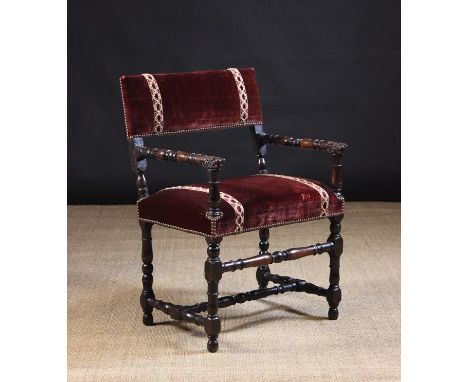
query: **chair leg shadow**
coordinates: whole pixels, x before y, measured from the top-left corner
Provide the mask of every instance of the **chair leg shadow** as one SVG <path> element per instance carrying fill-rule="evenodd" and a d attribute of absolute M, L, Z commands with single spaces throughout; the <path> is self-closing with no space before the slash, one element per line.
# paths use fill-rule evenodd
<path fill-rule="evenodd" d="M 266 300 L 258 300 L 257 302 L 268 306 L 267 308 L 250 313 L 237 315 L 231 315 L 223 317 L 222 313 L 225 309 L 221 310 L 221 318 L 223 322 L 227 322 L 241 318 L 246 319 L 258 317 L 258 319 L 249 320 L 239 325 L 220 331 L 223 333 L 227 333 L 265 324 L 269 322 L 281 320 L 301 319 L 315 321 L 329 320 L 324 316 L 316 316 L 293 308 L 285 304 Z M 190 333 L 195 336 L 204 338 L 205 334 L 202 330 L 199 331 L 189 323 L 182 321 L 167 320 L 153 323 L 152 326 L 170 326 L 177 327 L 185 332 Z M 265 314 L 273 311 L 281 311 L 298 316 L 299 317 L 274 316 L 276 317 L 265 317 Z"/>
<path fill-rule="evenodd" d="M 261 325 L 266 324 L 270 322 L 283 320 L 300 319 L 316 321 L 327 320 L 328 317 L 312 315 L 307 313 L 290 307 L 290 306 L 277 302 L 265 300 L 261 300 L 257 302 L 270 306 L 268 308 L 248 314 L 225 317 L 224 321 L 228 322 L 231 320 L 240 318 L 259 317 L 258 319 L 246 321 L 241 324 L 231 328 L 222 330 L 223 333 L 226 333 Z M 287 317 L 285 316 L 265 317 L 265 313 L 271 312 L 274 311 L 281 311 L 293 314 L 300 317 Z"/>

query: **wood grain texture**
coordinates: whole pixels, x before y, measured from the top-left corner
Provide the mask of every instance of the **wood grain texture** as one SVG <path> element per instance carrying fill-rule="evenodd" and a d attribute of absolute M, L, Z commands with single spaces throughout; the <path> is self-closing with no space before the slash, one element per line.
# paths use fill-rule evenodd
<path fill-rule="evenodd" d="M 221 329 L 220 319 L 218 315 L 218 283 L 222 276 L 222 263 L 219 257 L 220 251 L 220 243 L 223 238 L 207 238 L 208 247 L 207 251 L 208 257 L 205 263 L 205 280 L 206 278 L 208 288 L 207 293 L 208 298 L 207 305 L 207 315 L 205 325 L 205 331 L 208 336 L 207 348 L 209 352 L 216 352 L 218 349 L 218 335 Z"/>
<path fill-rule="evenodd" d="M 339 285 L 340 277 L 340 258 L 343 251 L 343 240 L 341 234 L 341 224 L 342 216 L 330 218 L 330 237 L 327 239 L 335 244 L 329 252 L 330 260 L 330 270 L 329 283 L 330 283 L 327 294 L 327 300 L 329 304 L 329 311 L 328 316 L 330 320 L 337 320 L 339 315 L 338 306 L 341 300 L 341 290 Z"/>
<path fill-rule="evenodd" d="M 243 259 L 233 260 L 223 263 L 223 272 L 232 272 L 237 270 L 241 270 L 246 268 L 266 266 L 270 264 L 286 261 L 296 260 L 308 256 L 314 256 L 331 250 L 335 244 L 330 241 L 323 243 L 319 243 L 310 246 L 297 248 L 293 248 L 282 251 L 276 251 L 270 254 L 266 249 L 260 251 L 259 255 Z M 259 245 L 265 245 L 265 241 L 261 241 Z"/>
<path fill-rule="evenodd" d="M 265 133 L 257 133 L 257 140 L 261 143 L 268 143 L 277 145 L 297 147 L 316 150 L 321 151 L 325 151 L 332 155 L 342 154 L 348 146 L 346 143 L 337 142 L 325 140 L 309 138 L 298 138 L 287 136 L 267 134 Z"/>
<path fill-rule="evenodd" d="M 148 326 L 153 324 L 152 307 L 148 303 L 148 299 L 154 299 L 155 297 L 152 287 L 153 283 L 153 263 L 152 236 L 151 232 L 153 224 L 145 222 L 140 222 L 140 224 L 142 235 L 142 249 L 141 256 L 143 264 L 142 265 L 142 270 L 143 274 L 142 279 L 143 289 L 140 296 L 140 304 L 143 310 L 143 323 Z"/>
<path fill-rule="evenodd" d="M 225 159 L 220 157 L 197 153 L 191 153 L 183 151 L 177 151 L 168 149 L 154 148 L 150 148 L 143 146 L 138 146 L 136 149 L 136 155 L 139 160 L 147 159 L 151 159 L 167 161 L 171 161 L 183 164 L 188 164 L 205 167 L 206 168 L 220 167 L 224 163 Z"/>
<path fill-rule="evenodd" d="M 263 228 L 259 230 L 259 249 L 260 249 L 259 253 L 259 257 L 263 257 L 268 256 L 269 243 L 268 239 L 269 239 L 270 232 L 269 228 Z M 270 272 L 270 269 L 268 265 L 263 264 L 257 268 L 256 277 L 259 287 L 260 288 L 266 288 L 268 284 L 268 280 L 264 279 L 264 274 Z"/>

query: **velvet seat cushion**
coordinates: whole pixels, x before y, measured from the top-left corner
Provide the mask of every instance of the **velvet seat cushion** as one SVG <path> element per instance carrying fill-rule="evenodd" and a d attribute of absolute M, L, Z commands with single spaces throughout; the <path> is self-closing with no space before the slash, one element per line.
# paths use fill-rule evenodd
<path fill-rule="evenodd" d="M 141 220 L 175 228 L 209 237 L 219 237 L 269 227 L 339 215 L 344 212 L 344 199 L 335 195 L 331 189 L 318 181 L 275 174 L 259 174 L 249 176 L 224 180 L 220 180 L 220 189 L 221 197 L 220 208 L 223 214 L 222 218 L 216 221 L 210 221 L 206 215 L 208 207 L 208 183 L 202 183 L 173 187 L 161 190 L 143 199 L 138 202 L 138 215 Z"/>

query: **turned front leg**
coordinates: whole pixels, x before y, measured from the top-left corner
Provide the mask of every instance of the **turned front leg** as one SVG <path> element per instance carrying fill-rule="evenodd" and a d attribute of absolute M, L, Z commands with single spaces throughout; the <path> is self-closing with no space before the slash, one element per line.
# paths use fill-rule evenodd
<path fill-rule="evenodd" d="M 222 263 L 219 258 L 221 237 L 219 238 L 206 238 L 208 245 L 207 253 L 208 257 L 205 263 L 205 276 L 208 286 L 207 297 L 207 317 L 205 323 L 205 331 L 208 336 L 207 348 L 209 352 L 216 352 L 218 349 L 218 335 L 221 328 L 220 323 L 220 319 L 218 315 L 218 283 L 222 276 Z"/>
<path fill-rule="evenodd" d="M 338 306 L 341 300 L 341 290 L 339 286 L 340 276 L 339 270 L 340 266 L 340 257 L 343 251 L 343 240 L 340 234 L 341 228 L 341 221 L 344 216 L 330 217 L 330 236 L 327 240 L 334 243 L 333 249 L 329 251 L 330 261 L 330 269 L 329 286 L 326 297 L 329 304 L 328 318 L 331 320 L 335 320 L 339 317 Z"/>
<path fill-rule="evenodd" d="M 146 325 L 153 325 L 152 307 L 148 305 L 147 300 L 150 298 L 154 299 L 155 297 L 152 287 L 153 283 L 153 278 L 152 274 L 153 270 L 152 260 L 153 262 L 152 239 L 151 232 L 153 224 L 145 222 L 140 222 L 140 225 L 142 233 L 142 251 L 141 255 L 143 264 L 142 269 L 143 274 L 142 279 L 143 289 L 140 298 L 140 304 L 143 310 L 143 323 Z"/>
<path fill-rule="evenodd" d="M 269 240 L 269 228 L 263 228 L 259 230 L 259 239 L 260 237 L 259 246 L 259 255 L 263 255 L 268 253 L 269 245 L 268 238 Z M 264 274 L 270 273 L 270 269 L 268 265 L 264 265 L 266 266 L 261 266 L 257 268 L 256 276 L 259 288 L 266 288 L 268 284 L 268 280 L 265 280 Z"/>

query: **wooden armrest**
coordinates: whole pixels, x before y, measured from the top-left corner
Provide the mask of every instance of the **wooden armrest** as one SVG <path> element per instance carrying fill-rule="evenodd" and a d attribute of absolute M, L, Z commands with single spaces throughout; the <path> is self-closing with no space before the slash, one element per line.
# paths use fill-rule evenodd
<path fill-rule="evenodd" d="M 200 166 L 207 168 L 217 168 L 221 167 L 225 160 L 224 158 L 213 156 L 197 153 L 191 153 L 183 151 L 174 151 L 169 149 L 151 148 L 143 146 L 136 147 L 137 153 L 137 160 L 148 159 L 155 159 L 160 160 L 173 161 L 178 163 L 189 164 Z"/>
<path fill-rule="evenodd" d="M 325 151 L 334 156 L 342 154 L 348 146 L 346 143 L 337 142 L 324 140 L 308 138 L 296 138 L 292 137 L 268 134 L 263 133 L 261 134 L 256 134 L 257 139 L 259 139 L 261 144 L 269 143 L 279 145 L 315 149 L 313 150 Z"/>

